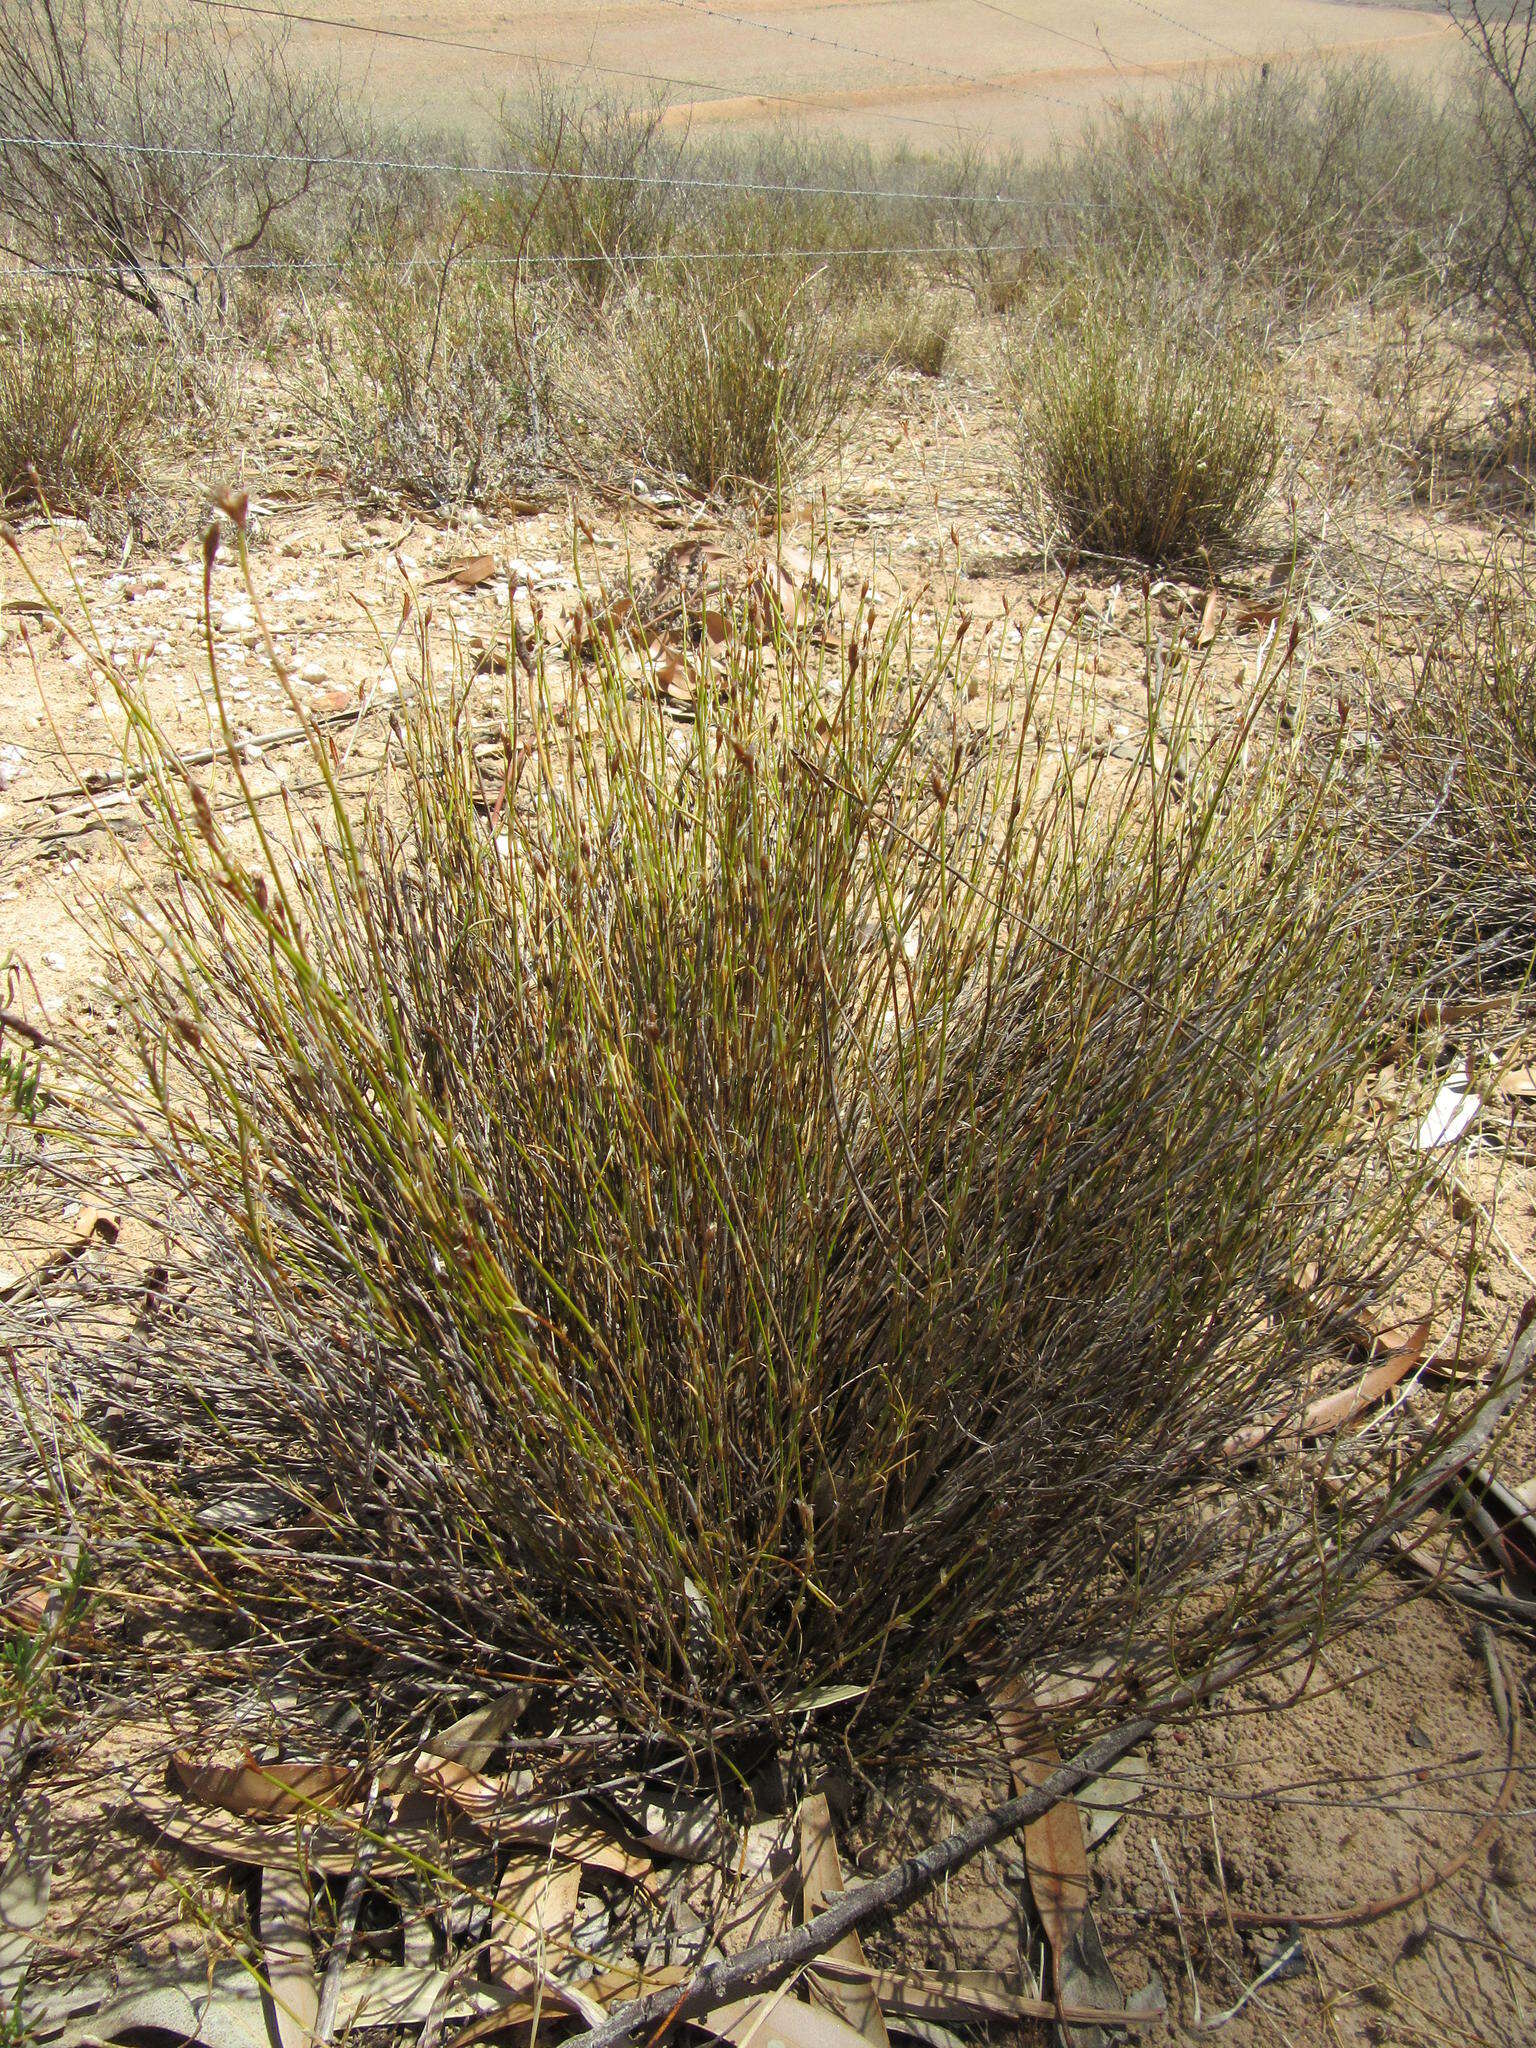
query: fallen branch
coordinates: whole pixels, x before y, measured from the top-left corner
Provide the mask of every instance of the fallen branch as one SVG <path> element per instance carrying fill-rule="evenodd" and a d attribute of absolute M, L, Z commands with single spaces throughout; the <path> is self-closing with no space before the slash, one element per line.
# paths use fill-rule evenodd
<path fill-rule="evenodd" d="M 1095 1740 L 1040 1785 L 982 1815 L 952 1835 L 894 1866 L 878 1879 L 839 1894 L 833 1903 L 807 1922 L 702 1968 L 679 1991 L 663 1988 L 618 2010 L 600 2025 L 574 2038 L 567 2048 L 615 2048 L 643 2030 L 649 2035 L 727 2004 L 748 1993 L 771 1990 L 879 1913 L 906 1909 L 981 1852 L 1023 1829 L 1105 1772 L 1153 1733 L 1156 1723 L 1150 1716 L 1138 1716 Z"/>

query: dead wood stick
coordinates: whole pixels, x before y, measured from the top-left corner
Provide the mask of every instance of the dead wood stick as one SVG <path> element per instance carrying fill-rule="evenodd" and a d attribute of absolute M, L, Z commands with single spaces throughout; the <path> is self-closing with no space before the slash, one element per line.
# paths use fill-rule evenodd
<path fill-rule="evenodd" d="M 1471 1422 L 1413 1481 L 1403 1500 L 1373 1527 L 1354 1550 L 1356 1569 L 1388 1544 L 1433 1503 L 1442 1490 L 1479 1457 L 1516 1401 L 1527 1392 L 1536 1366 L 1536 1296 L 1523 1306 L 1505 1360 L 1478 1404 Z"/>
<path fill-rule="evenodd" d="M 0 1007 L 0 1037 L 9 1032 L 19 1037 L 37 1050 L 47 1045 L 48 1041 L 45 1033 L 18 1014 Z"/>
<path fill-rule="evenodd" d="M 1153 1733 L 1156 1723 L 1150 1716 L 1138 1716 L 1095 1740 L 1040 1785 L 982 1815 L 952 1835 L 896 1865 L 879 1878 L 839 1894 L 832 1904 L 803 1924 L 700 1969 L 679 1991 L 664 1987 L 628 2005 L 568 2044 L 568 2048 L 617 2048 L 640 2030 L 655 2031 L 729 2003 L 747 1993 L 771 1990 L 878 1913 L 905 1909 L 987 1848 L 1016 1833 L 1101 1774 Z"/>
<path fill-rule="evenodd" d="M 37 804 L 54 802 L 66 797 L 75 808 L 56 813 L 62 820 L 87 814 L 104 801 L 125 801 L 148 780 L 148 772 L 141 768 L 104 774 L 95 782 L 82 784 L 83 795 L 76 792 L 43 791 L 29 792 L 22 801 Z M 243 752 L 248 748 L 275 749 L 360 719 L 364 706 L 351 704 L 336 712 L 306 713 L 307 722 L 249 736 L 236 750 Z M 222 743 L 175 755 L 173 764 L 185 768 L 208 767 L 227 758 L 230 749 Z"/>
<path fill-rule="evenodd" d="M 347 1882 L 336 1924 L 335 1937 L 321 1986 L 312 2039 L 315 2048 L 325 2048 L 334 2030 L 345 1968 L 348 1961 L 367 1882 L 380 1840 L 374 1828 L 380 1793 L 379 1775 L 374 1773 L 369 1789 L 353 1866 Z"/>

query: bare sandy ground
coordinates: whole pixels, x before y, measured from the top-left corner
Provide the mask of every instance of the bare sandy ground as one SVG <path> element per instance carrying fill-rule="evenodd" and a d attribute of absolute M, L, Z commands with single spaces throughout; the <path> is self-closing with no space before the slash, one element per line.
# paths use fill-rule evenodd
<path fill-rule="evenodd" d="M 1075 134 L 1086 115 L 1116 93 L 1154 91 L 1199 70 L 1375 53 L 1426 78 L 1447 75 L 1458 56 L 1458 35 L 1436 5 L 1362 0 L 1270 0 L 1268 5 L 1229 0 L 922 0 L 567 0 L 567 4 L 477 4 L 477 0 L 293 0 L 295 53 L 337 67 L 348 89 L 369 93 L 382 112 L 445 128 L 483 129 L 501 97 L 519 95 L 536 71 L 596 88 L 657 93 L 681 127 L 789 121 L 926 152 L 962 141 L 1035 153 Z"/>

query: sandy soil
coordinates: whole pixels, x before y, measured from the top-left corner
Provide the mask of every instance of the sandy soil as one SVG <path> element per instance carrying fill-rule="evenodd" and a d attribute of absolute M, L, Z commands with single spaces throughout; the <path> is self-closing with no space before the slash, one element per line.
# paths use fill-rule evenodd
<path fill-rule="evenodd" d="M 306 59 L 335 65 L 348 88 L 367 89 L 383 112 L 458 128 L 483 125 L 501 97 L 515 96 L 539 67 L 553 80 L 583 76 L 598 86 L 656 92 L 679 127 L 744 126 L 787 117 L 810 128 L 930 149 L 961 139 L 1034 153 L 1075 134 L 1087 113 L 1126 90 L 1155 92 L 1189 73 L 1284 59 L 1376 54 L 1432 80 L 1456 58 L 1456 32 L 1433 6 L 1373 0 L 1271 0 L 1259 6 L 1192 0 L 1154 7 L 1137 0 L 1102 0 L 1090 10 L 1068 0 L 820 0 L 818 5 L 785 0 L 572 0 L 570 5 L 476 6 L 469 0 L 435 0 L 411 9 L 380 0 L 292 10 L 313 17 L 294 30 L 294 49 Z"/>

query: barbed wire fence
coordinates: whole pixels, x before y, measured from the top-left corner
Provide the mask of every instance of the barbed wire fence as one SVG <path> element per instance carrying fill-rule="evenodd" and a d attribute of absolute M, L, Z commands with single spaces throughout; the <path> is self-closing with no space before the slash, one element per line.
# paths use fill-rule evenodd
<path fill-rule="evenodd" d="M 455 155 L 337 149 L 283 149 L 12 128 L 0 134 L 0 164 L 18 152 L 79 162 L 113 160 L 153 171 L 167 165 L 286 170 L 306 181 L 317 175 L 430 179 L 497 188 L 606 188 L 690 196 L 803 203 L 830 201 L 907 211 L 906 235 L 799 243 L 772 235 L 760 242 L 706 240 L 623 251 L 462 248 L 453 261 L 481 269 L 569 275 L 616 262 L 622 268 L 731 262 L 874 263 L 899 260 L 952 262 L 1024 258 L 1050 245 L 1065 220 L 1085 225 L 1105 203 L 1091 195 L 1033 191 L 1000 168 L 994 185 L 975 175 L 963 189 L 921 182 L 926 159 L 915 159 L 910 181 L 775 179 L 694 167 L 651 170 L 591 168 L 580 162 L 484 161 Z M 716 81 L 638 67 L 623 68 L 463 38 L 360 22 L 346 16 L 263 5 L 260 0 L 192 0 L 204 13 L 239 16 L 556 67 L 637 84 L 665 84 L 720 98 L 744 97 Z M 350 250 L 344 255 L 267 254 L 254 247 L 228 252 L 203 247 L 166 266 L 194 280 L 338 275 L 357 266 L 384 265 L 403 274 L 439 269 L 443 258 L 402 249 Z M 681 11 L 973 88 L 1008 91 L 1080 115 L 1082 107 L 1040 87 L 940 66 L 791 24 L 761 21 L 702 0 L 662 0 Z M 158 267 L 155 253 L 133 249 L 126 240 L 109 254 L 60 260 L 17 245 L 0 244 L 16 278 L 39 284 L 110 283 L 127 272 Z M 1129 0 L 1149 16 L 1245 62 L 1261 61 L 1147 0 Z M 1000 5 L 992 10 L 1026 27 L 1090 49 L 1113 68 L 1119 63 L 1112 49 Z M 760 97 L 775 105 L 821 105 L 814 96 L 777 89 Z M 933 221 L 931 233 L 910 233 L 913 217 Z M 971 133 L 958 123 L 934 123 L 958 138 Z M 998 223 L 996 235 L 976 231 L 988 218 Z"/>

